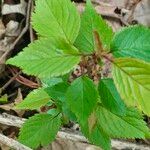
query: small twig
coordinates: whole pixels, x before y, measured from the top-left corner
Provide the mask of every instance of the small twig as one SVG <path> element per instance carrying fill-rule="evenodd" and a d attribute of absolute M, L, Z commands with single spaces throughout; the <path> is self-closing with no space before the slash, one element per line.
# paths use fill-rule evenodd
<path fill-rule="evenodd" d="M 62 130 L 58 132 L 57 137 L 62 139 L 74 141 L 74 142 L 78 142 L 89 143 L 87 139 L 83 136 L 82 136 L 80 132 L 75 132 L 69 129 L 67 129 L 63 128 Z M 111 143 L 112 147 L 119 150 L 120 149 L 133 149 L 146 150 L 150 150 L 150 148 L 148 146 L 144 145 L 140 145 L 133 143 L 122 141 L 116 140 L 112 140 Z M 24 119 L 10 115 L 9 115 L 5 113 L 6 114 L 0 114 L 0 123 L 3 124 L 11 126 L 19 127 L 20 128 L 26 120 L 27 119 Z M 11 146 L 10 144 L 9 146 Z"/>
<path fill-rule="evenodd" d="M 29 0 L 28 4 L 27 13 L 26 20 L 26 24 L 19 36 L 17 38 L 7 51 L 4 53 L 0 59 L 0 64 L 4 64 L 5 59 L 8 55 L 15 47 L 16 45 L 27 31 L 29 27 L 30 13 L 31 8 L 32 0 Z"/>
<path fill-rule="evenodd" d="M 24 119 L 14 116 L 4 113 L 2 114 L 0 114 L 0 124 L 4 124 L 10 126 L 12 126 L 20 128 L 22 126 L 26 119 Z"/>
<path fill-rule="evenodd" d="M 39 84 L 32 81 L 20 75 L 16 78 L 16 82 L 17 81 L 22 84 L 28 87 L 35 89 L 40 87 L 40 85 Z"/>
<path fill-rule="evenodd" d="M 13 92 L 15 93 L 11 93 L 11 94 L 7 96 L 8 99 L 18 94 L 16 93 L 18 92 Z"/>
<path fill-rule="evenodd" d="M 1 143 L 10 147 L 16 150 L 32 150 L 32 149 L 22 144 L 17 141 L 16 141 L 11 138 L 9 138 L 5 136 L 2 134 L 0 134 L 0 143 Z"/>
<path fill-rule="evenodd" d="M 39 83 L 36 83 L 24 77 L 19 75 L 16 79 L 16 81 L 17 81 L 22 84 L 26 86 L 31 88 L 36 89 L 40 87 L 38 84 Z"/>
<path fill-rule="evenodd" d="M 134 12 L 138 4 L 141 0 L 136 0 L 132 5 L 131 9 L 130 7 L 131 11 L 131 12 L 127 20 L 127 22 L 131 23 L 130 22 L 132 21 Z"/>
<path fill-rule="evenodd" d="M 39 84 L 28 79 L 20 75 L 18 75 L 15 79 L 16 81 L 31 88 L 39 88 L 40 85 Z M 10 69 L 11 73 L 15 76 L 15 75 L 17 72 L 15 69 L 11 68 Z"/>
<path fill-rule="evenodd" d="M 5 90 L 16 78 L 17 76 L 21 74 L 22 71 L 20 71 L 14 75 L 8 82 L 4 85 L 3 86 L 1 89 L 1 91 Z"/>
<path fill-rule="evenodd" d="M 112 6 L 108 3 L 102 2 L 99 0 L 91 0 L 93 4 L 94 4 L 105 6 L 107 7 Z M 86 0 L 83 1 L 86 2 Z"/>
<path fill-rule="evenodd" d="M 29 27 L 30 31 L 30 40 L 32 43 L 35 39 L 33 29 L 31 23 L 30 25 L 30 29 Z M 31 14 L 34 10 L 34 2 L 32 0 L 31 9 Z"/>

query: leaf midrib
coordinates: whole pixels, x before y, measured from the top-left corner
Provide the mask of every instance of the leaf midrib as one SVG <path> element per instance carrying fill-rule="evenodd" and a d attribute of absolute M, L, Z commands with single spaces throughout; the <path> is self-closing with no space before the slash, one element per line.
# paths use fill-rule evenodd
<path fill-rule="evenodd" d="M 150 89 L 149 89 L 144 86 L 139 82 L 136 80 L 131 76 L 124 70 L 118 65 L 116 64 L 118 63 L 113 62 L 115 66 L 116 65 L 119 69 L 120 68 L 121 71 L 123 72 L 130 78 L 138 84 L 140 84 L 138 85 L 144 88 L 149 91 L 150 91 Z"/>
<path fill-rule="evenodd" d="M 40 131 L 39 129 L 36 133 L 36 135 L 35 133 L 32 138 L 30 136 L 30 139 L 29 137 L 27 141 L 32 141 L 32 140 L 33 137 L 37 137 L 38 134 L 39 136 L 39 132 L 40 134 L 42 130 L 43 132 L 43 127 L 51 125 L 48 123 L 49 122 L 43 124 L 45 125 L 41 125 Z M 44 121 L 47 120 L 50 122 L 55 118 L 53 117 L 44 119 L 42 118 L 41 121 L 43 119 Z M 33 120 L 33 122 L 35 121 L 37 120 Z M 38 122 L 42 122 L 40 121 L 38 120 Z M 46 117 L 47 117 L 47 116 L 46 115 Z M 38 117 L 38 119 L 39 119 L 39 118 Z M 50 119 L 50 120 L 49 121 L 49 119 Z M 41 142 L 41 141 L 40 140 L 40 142 Z"/>
<path fill-rule="evenodd" d="M 122 120 L 130 125 L 138 130 L 139 130 L 143 133 L 144 133 L 145 136 L 144 130 L 143 132 L 143 130 L 140 129 L 142 128 L 138 128 L 136 127 L 132 125 L 134 124 L 132 124 L 125 119 L 125 118 L 113 113 L 113 112 L 110 111 L 103 107 L 105 109 L 114 115 Z M 132 118 L 129 116 L 124 116 L 127 117 Z M 136 119 L 137 119 L 137 118 L 136 117 Z"/>
<path fill-rule="evenodd" d="M 79 55 L 57 55 L 59 56 L 47 57 L 43 57 L 43 58 L 39 56 L 39 57 L 32 59 L 29 60 L 39 60 L 40 59 L 41 61 L 41 58 L 46 60 L 46 59 L 50 60 L 48 59 L 58 59 L 66 57 L 72 58 L 70 57 L 77 58 L 81 56 Z"/>
<path fill-rule="evenodd" d="M 68 38 L 63 28 L 63 26 L 62 28 L 59 22 L 55 16 L 48 3 L 47 0 L 46 0 L 47 6 L 48 6 L 51 13 L 55 19 L 60 28 L 64 34 L 66 38 L 66 40 L 70 43 L 68 44 L 72 44 L 70 40 Z"/>

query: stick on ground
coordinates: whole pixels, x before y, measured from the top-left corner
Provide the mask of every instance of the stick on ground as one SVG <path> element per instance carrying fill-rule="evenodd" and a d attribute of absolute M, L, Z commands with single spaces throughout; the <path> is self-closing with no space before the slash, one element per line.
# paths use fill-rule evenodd
<path fill-rule="evenodd" d="M 32 149 L 26 146 L 25 146 L 17 141 L 14 140 L 5 136 L 2 134 L 0 134 L 0 143 L 2 143 L 16 150 L 32 150 Z"/>
<path fill-rule="evenodd" d="M 74 141 L 74 142 L 78 142 L 89 143 L 87 139 L 78 132 L 78 133 L 69 129 L 62 129 L 62 130 L 58 132 L 57 137 L 62 139 Z M 126 149 L 136 150 L 134 149 L 143 150 L 150 150 L 150 147 L 149 147 L 145 145 L 141 145 L 141 144 L 139 145 L 135 143 L 133 143 L 122 141 L 116 140 L 112 140 L 111 143 L 112 147 L 117 150 Z M 5 114 L 0 114 L 0 123 L 3 124 L 10 126 L 13 126 L 21 128 L 20 127 L 22 126 L 26 119 L 24 119 L 17 117 L 4 113 Z M 5 144 L 6 144 L 4 140 L 3 142 L 3 138 L 1 139 L 0 137 L 0 142 L 4 143 Z M 9 145 L 8 146 L 12 147 L 13 145 L 11 146 L 11 144 Z M 16 150 L 18 150 L 17 148 Z"/>

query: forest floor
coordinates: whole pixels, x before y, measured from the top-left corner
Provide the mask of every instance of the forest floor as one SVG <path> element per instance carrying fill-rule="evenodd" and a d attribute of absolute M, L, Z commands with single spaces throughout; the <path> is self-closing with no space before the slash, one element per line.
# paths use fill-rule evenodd
<path fill-rule="evenodd" d="M 0 149 L 5 150 L 9 150 L 10 146 L 16 149 L 29 149 L 19 143 L 15 142 L 18 135 L 19 129 L 24 121 L 25 120 L 20 118 L 27 118 L 33 115 L 42 111 L 42 109 L 38 111 L 21 111 L 13 109 L 13 107 L 24 99 L 28 93 L 34 89 L 38 88 L 40 83 L 37 78 L 23 74 L 22 71 L 15 67 L 5 65 L 5 61 L 10 57 L 15 56 L 19 52 L 31 42 L 38 38 L 37 37 L 30 24 L 30 18 L 31 14 L 34 9 L 34 5 L 32 0 L 29 0 L 28 3 L 24 2 L 21 2 L 19 8 L 18 5 L 8 10 L 5 3 L 1 4 L 0 32 Z M 114 31 L 117 31 L 124 26 L 129 26 L 135 24 L 141 24 L 150 27 L 150 0 L 92 0 L 96 10 L 112 27 Z M 67 133 L 64 130 L 59 132 L 58 139 L 50 146 L 44 149 L 55 150 L 94 150 L 99 149 L 93 146 L 88 145 L 86 139 L 76 133 L 74 125 L 72 128 L 75 133 L 70 132 L 70 129 Z M 127 143 L 124 141 L 113 141 L 112 144 L 114 147 L 114 149 L 135 149 L 148 150 L 150 146 L 150 140 L 137 140 L 128 140 Z M 76 4 L 79 11 L 82 12 L 84 8 L 85 4 L 85 0 L 76 0 Z M 10 7 L 14 5 L 15 0 L 4 0 L 9 2 Z M 150 119 L 145 115 L 145 119 L 149 127 L 150 125 Z M 17 148 L 12 144 L 16 144 L 18 148 Z M 66 138 L 68 139 L 66 143 Z"/>

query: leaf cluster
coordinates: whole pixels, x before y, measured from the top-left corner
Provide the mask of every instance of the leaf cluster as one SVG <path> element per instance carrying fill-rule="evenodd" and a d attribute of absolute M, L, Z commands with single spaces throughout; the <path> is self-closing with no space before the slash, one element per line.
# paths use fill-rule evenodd
<path fill-rule="evenodd" d="M 74 3 L 69 0 L 36 0 L 36 4 L 35 11 L 32 16 L 32 23 L 33 27 L 39 35 L 39 39 L 32 43 L 16 56 L 8 60 L 7 64 L 18 66 L 27 74 L 36 76 L 42 81 L 42 87 L 31 92 L 21 103 L 16 106 L 17 109 L 38 109 L 43 106 L 51 107 L 47 112 L 33 116 L 24 124 L 20 132 L 19 141 L 32 148 L 36 148 L 40 145 L 43 146 L 53 141 L 60 127 L 70 121 L 79 122 L 82 133 L 87 137 L 90 142 L 101 147 L 105 150 L 111 149 L 111 138 L 150 138 L 150 131 L 143 120 L 142 111 L 150 117 L 150 103 L 149 99 L 150 95 L 150 32 L 148 28 L 138 25 L 124 28 L 120 31 L 114 34 L 111 28 L 96 12 L 90 1 L 91 0 L 87 0 L 85 11 L 80 15 L 77 10 Z M 87 62 L 85 58 L 95 55 L 99 66 L 104 66 L 101 62 L 105 59 L 111 63 L 112 70 L 111 71 L 112 76 L 108 78 L 100 78 L 98 84 L 94 83 L 89 74 L 82 72 L 80 77 L 75 78 L 70 82 L 70 77 L 72 73 L 77 66 Z"/>

